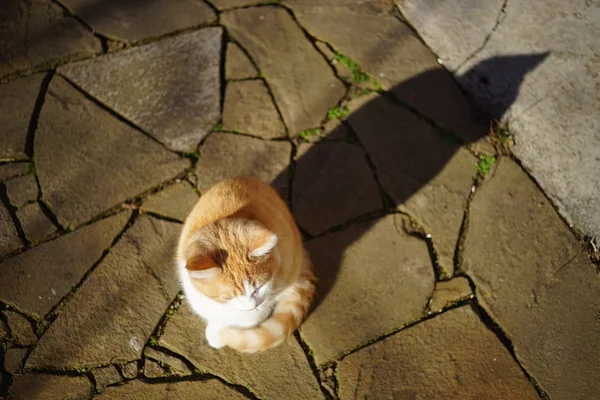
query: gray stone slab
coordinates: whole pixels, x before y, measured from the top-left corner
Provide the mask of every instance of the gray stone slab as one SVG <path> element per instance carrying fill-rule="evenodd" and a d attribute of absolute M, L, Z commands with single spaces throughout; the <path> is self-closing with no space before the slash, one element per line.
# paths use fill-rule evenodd
<path fill-rule="evenodd" d="M 436 57 L 423 43 L 410 27 L 394 16 L 383 12 L 378 4 L 383 2 L 361 2 L 305 0 L 289 0 L 285 3 L 290 6 L 299 22 L 316 38 L 332 45 L 335 50 L 350 58 L 358 64 L 362 70 L 377 80 L 385 90 L 390 90 L 402 100 L 443 127 L 451 131 L 466 141 L 472 141 L 486 134 L 489 126 L 486 121 L 481 121 L 469 104 L 450 74 L 439 65 Z"/>
<path fill-rule="evenodd" d="M 341 399 L 362 398 L 385 399 L 389 398 L 408 399 L 416 398 L 431 399 L 507 399 L 522 400 L 539 398 L 536 392 L 508 351 L 469 305 L 447 312 L 427 321 L 421 323 L 352 354 L 342 361 L 338 367 Z"/>
<path fill-rule="evenodd" d="M 30 321 L 19 313 L 13 311 L 5 310 L 4 314 L 13 337 L 21 346 L 29 346 L 33 344 L 37 341 L 37 338 L 33 331 L 32 325 Z"/>
<path fill-rule="evenodd" d="M 315 361 L 319 364 L 341 355 L 345 352 L 413 321 L 422 315 L 433 290 L 435 278 L 433 268 L 425 242 L 405 234 L 398 225 L 402 223 L 403 216 L 391 215 L 379 220 L 355 226 L 308 242 L 307 247 L 316 270 L 318 281 L 317 292 L 322 299 L 317 301 L 316 308 L 301 327 L 301 334 L 314 352 Z"/>
<path fill-rule="evenodd" d="M 270 87 L 290 134 L 295 135 L 306 129 L 319 126 L 326 115 L 328 109 L 337 104 L 344 95 L 345 89 L 342 83 L 336 79 L 328 63 L 308 40 L 303 32 L 285 9 L 269 6 L 248 8 L 225 12 L 221 16 L 222 23 L 227 27 L 229 34 L 247 50 L 257 65 Z"/>
<path fill-rule="evenodd" d="M 518 166 L 508 159 L 502 157 L 493 177 L 477 191 L 470 208 L 469 226 L 464 248 L 464 268 L 476 285 L 479 302 L 502 328 L 511 340 L 518 358 L 523 366 L 552 398 L 591 398 L 600 392 L 597 363 L 600 356 L 598 341 L 600 333 L 597 317 L 600 312 L 600 283 L 595 269 L 581 249 L 580 244 L 561 219 L 545 196 Z"/>
<path fill-rule="evenodd" d="M 413 26 L 417 27 L 419 35 L 442 61 L 443 65 L 453 71 L 470 56 L 474 54 L 484 43 L 487 37 L 494 28 L 498 20 L 502 15 L 501 11 L 505 2 L 504 0 L 481 1 L 475 0 L 453 0 L 435 1 L 413 0 L 397 0 L 397 5 L 403 14 Z"/>
<path fill-rule="evenodd" d="M 270 94 L 265 84 L 261 79 L 241 82 L 229 82 L 226 88 L 223 115 L 223 129 L 227 131 L 232 131 L 249 134 L 267 139 L 282 137 L 286 134 L 285 127 L 280 119 L 278 112 L 273 102 Z"/>
<path fill-rule="evenodd" d="M 29 373 L 18 378 L 14 383 L 10 389 L 11 400 L 88 400 L 92 394 L 92 384 L 86 376 L 75 377 L 52 375 L 47 375 L 39 373 Z"/>
<path fill-rule="evenodd" d="M 94 398 L 108 400 L 132 400 L 136 399 L 153 400 L 178 399 L 217 400 L 242 400 L 247 398 L 245 396 L 215 379 L 204 381 L 190 381 L 150 384 L 139 381 L 132 381 L 124 385 L 108 388 Z"/>
<path fill-rule="evenodd" d="M 9 212 L 1 203 L 0 206 L 0 258 L 15 251 L 22 247 L 23 245 L 17 231 Z"/>
<path fill-rule="evenodd" d="M 150 134 L 173 151 L 194 152 L 199 143 L 219 120 L 220 104 L 220 80 L 219 75 L 222 29 L 214 27 L 172 37 L 156 42 L 59 68 L 59 72 L 67 77 L 94 97 Z"/>
<path fill-rule="evenodd" d="M 448 277 L 452 276 L 454 254 L 467 200 L 476 172 L 476 159 L 454 142 L 444 137 L 433 127 L 405 108 L 391 103 L 381 96 L 374 95 L 360 98 L 350 103 L 350 108 L 353 112 L 347 120 L 358 135 L 374 163 L 382 186 L 395 202 L 417 219 L 423 226 L 426 232 L 432 235 L 432 240 L 439 258 L 439 263 Z"/>
<path fill-rule="evenodd" d="M 240 175 L 250 175 L 272 184 L 279 193 L 284 197 L 288 189 L 288 181 L 287 172 L 291 154 L 291 146 L 288 142 L 272 141 L 267 141 L 240 135 L 221 133 L 214 133 L 206 139 L 200 150 L 200 157 L 196 166 L 196 174 L 198 178 L 198 187 L 200 191 L 204 192 L 221 180 Z"/>
<path fill-rule="evenodd" d="M 229 42 L 227 45 L 225 68 L 225 78 L 228 80 L 244 79 L 253 78 L 258 76 L 258 72 L 256 68 L 249 59 L 248 57 L 237 44 L 233 42 Z"/>
<path fill-rule="evenodd" d="M 100 391 L 105 388 L 105 387 L 122 381 L 122 378 L 117 369 L 113 366 L 109 366 L 107 367 L 94 369 L 93 374 L 96 386 L 96 389 Z"/>
<path fill-rule="evenodd" d="M 0 20 L 5 22 L 0 28 L 0 53 L 3 57 L 0 61 L 0 78 L 16 71 L 28 69 L 41 64 L 53 64 L 66 59 L 87 56 L 101 52 L 100 42 L 77 21 L 67 16 L 59 6 L 48 0 L 11 0 L 0 3 Z"/>
<path fill-rule="evenodd" d="M 26 206 L 17 211 L 16 214 L 25 235 L 30 242 L 35 243 L 40 241 L 46 238 L 55 232 L 56 232 L 56 227 L 48 218 L 40 207 L 37 202 Z"/>
<path fill-rule="evenodd" d="M 38 196 L 38 185 L 35 176 L 31 175 L 27 175 L 14 178 L 5 183 L 7 195 L 11 205 L 18 208 L 29 202 L 37 200 Z"/>
<path fill-rule="evenodd" d="M 68 304 L 64 307 L 56 320 L 37 344 L 27 361 L 27 367 L 34 368 L 50 367 L 69 368 L 106 364 L 113 362 L 140 359 L 145 345 L 160 319 L 179 290 L 179 286 L 175 271 L 172 267 L 172 253 L 181 227 L 177 224 L 141 215 L 82 285 Z"/>
<path fill-rule="evenodd" d="M 26 169 L 28 165 L 25 163 L 18 162 L 14 163 L 9 163 L 0 165 L 0 182 L 25 174 Z"/>
<path fill-rule="evenodd" d="M 318 383 L 302 349 L 293 336 L 277 347 L 264 352 L 250 355 L 237 352 L 229 347 L 217 350 L 209 346 L 204 335 L 205 325 L 203 321 L 193 313 L 186 301 L 175 315 L 167 324 L 164 333 L 159 340 L 159 344 L 185 357 L 194 364 L 198 370 L 216 375 L 229 382 L 247 387 L 259 398 L 267 400 L 272 399 L 304 399 L 308 400 L 323 399 Z"/>
<path fill-rule="evenodd" d="M 189 165 L 187 161 L 167 151 L 161 146 L 100 108 L 59 77 L 55 77 L 51 83 L 40 117 L 35 139 L 36 169 L 42 192 L 49 206 L 56 215 L 60 224 L 66 227 L 77 226 L 108 209 L 155 186 L 181 172 Z"/>
<path fill-rule="evenodd" d="M 22 365 L 24 358 L 27 353 L 28 349 L 26 348 L 10 348 L 5 351 L 4 357 L 4 370 L 12 374 L 14 374 L 21 369 L 23 365 Z"/>
<path fill-rule="evenodd" d="M 408 17 L 433 49 L 446 49 L 446 64 L 457 65 L 463 60 L 464 37 L 473 34 L 472 23 L 482 18 L 488 21 L 485 25 L 491 35 L 483 48 L 457 70 L 459 82 L 480 106 L 497 118 L 504 118 L 515 137 L 514 152 L 555 204 L 563 216 L 586 234 L 599 237 L 600 233 L 600 178 L 595 171 L 600 170 L 600 113 L 600 100 L 597 94 L 600 83 L 600 59 L 599 28 L 600 8 L 593 2 L 573 1 L 533 2 L 518 0 L 506 2 L 503 10 L 500 1 L 486 2 L 445 1 L 442 7 L 424 7 L 420 1 L 413 16 L 409 12 Z M 479 14 L 478 18 L 465 18 L 462 10 L 469 7 L 469 2 L 474 4 L 472 14 Z M 496 6 L 495 14 L 500 21 L 493 33 L 488 27 L 494 13 L 492 5 Z M 436 21 L 444 21 L 434 29 L 430 28 Z"/>
<path fill-rule="evenodd" d="M 167 187 L 161 191 L 149 196 L 147 200 L 142 204 L 141 209 L 178 220 L 183 222 L 198 200 L 198 194 L 193 189 L 189 183 L 185 182 L 181 182 Z"/>
<path fill-rule="evenodd" d="M 138 366 L 137 361 L 133 361 L 125 364 L 121 367 L 121 371 L 123 375 L 126 379 L 133 379 L 137 377 L 138 373 Z"/>
<path fill-rule="evenodd" d="M 128 219 L 128 213 L 123 213 L 84 227 L 57 239 L 43 244 L 8 260 L 1 264 L 0 273 L 0 297 L 3 301 L 38 315 L 43 316 L 67 293 L 78 283 L 85 273 L 100 257 L 105 250 L 109 248 L 112 241 L 124 227 Z"/>
<path fill-rule="evenodd" d="M 465 300 L 474 296 L 468 279 L 462 276 L 459 276 L 448 281 L 437 282 L 429 306 L 429 311 L 434 312 L 438 312 L 447 307 L 457 303 L 457 302 Z"/>
<path fill-rule="evenodd" d="M 168 368 L 171 374 L 175 375 L 184 376 L 191 375 L 192 372 L 185 362 L 173 356 L 161 351 L 159 351 L 151 347 L 147 347 L 144 351 L 145 357 L 158 361 L 164 366 Z"/>
<path fill-rule="evenodd" d="M 368 165 L 365 152 L 357 146 L 342 142 L 334 142 L 315 144 L 300 144 L 297 149 L 297 160 L 294 183 L 293 202 L 293 208 L 294 216 L 298 224 L 310 234 L 315 236 L 332 227 L 343 223 L 364 214 L 382 209 L 381 196 L 373 174 Z"/>
<path fill-rule="evenodd" d="M 186 0 L 121 1 L 117 0 L 106 1 L 99 3 L 94 0 L 68 0 L 63 3 L 71 9 L 90 26 L 96 31 L 106 36 L 135 42 L 143 39 L 156 37 L 195 26 L 213 23 L 216 21 L 216 13 L 205 3 L 200 1 Z"/>
<path fill-rule="evenodd" d="M 0 160 L 21 159 L 28 157 L 25 152 L 27 135 L 31 117 L 44 75 L 38 74 L 0 85 L 0 136 L 2 139 L 0 142 Z"/>

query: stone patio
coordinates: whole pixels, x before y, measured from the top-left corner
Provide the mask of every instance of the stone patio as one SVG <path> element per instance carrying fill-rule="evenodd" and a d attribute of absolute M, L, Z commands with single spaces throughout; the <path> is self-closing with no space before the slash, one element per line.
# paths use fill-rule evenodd
<path fill-rule="evenodd" d="M 594 399 L 600 392 L 600 280 L 593 208 L 600 196 L 597 177 L 568 157 L 578 152 L 584 162 L 600 151 L 589 87 L 581 92 L 586 102 L 563 104 L 559 96 L 570 81 L 576 87 L 599 54 L 596 47 L 582 45 L 600 20 L 596 2 L 553 19 L 568 27 L 572 51 L 586 54 L 572 65 L 580 80 L 570 77 L 553 91 L 539 85 L 550 72 L 543 51 L 555 51 L 550 42 L 536 47 L 517 39 L 530 36 L 523 18 L 553 14 L 519 2 L 393 1 L 239 0 L 122 1 L 108 0 L 10 0 L 0 3 L 0 301 L 0 398 L 5 399 L 464 399 Z M 251 174 L 271 183 L 291 206 L 317 270 L 318 292 L 313 311 L 298 332 L 274 350 L 252 356 L 212 348 L 204 341 L 204 323 L 194 316 L 179 288 L 173 264 L 174 247 L 183 221 L 199 196 L 217 181 L 238 174 Z M 548 61 L 568 70 L 570 54 L 553 52 Z M 564 200 L 569 176 L 577 176 L 571 201 Z M 584 127 L 572 142 L 559 136 Z M 561 106 L 574 118 L 566 123 Z M 531 22 L 546 27 L 548 17 Z M 485 74 L 492 88 L 482 89 Z"/>

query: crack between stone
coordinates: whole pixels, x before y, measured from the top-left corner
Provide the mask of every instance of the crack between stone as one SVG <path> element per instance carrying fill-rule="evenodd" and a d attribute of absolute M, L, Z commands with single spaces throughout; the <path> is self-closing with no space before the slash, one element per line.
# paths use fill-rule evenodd
<path fill-rule="evenodd" d="M 107 53 L 108 49 L 107 41 L 110 39 L 108 37 L 98 32 L 94 29 L 85 21 L 66 5 L 58 0 L 50 0 L 52 4 L 54 4 L 60 8 L 67 16 L 74 19 L 94 36 L 100 43 L 102 49 L 102 53 Z"/>
<path fill-rule="evenodd" d="M 497 15 L 496 21 L 490 32 L 484 39 L 483 43 L 470 55 L 455 68 L 455 71 L 460 71 L 464 65 L 475 57 L 483 50 L 490 40 L 493 35 L 496 31 L 501 23 L 504 19 L 506 14 L 506 9 L 508 0 L 504 0 L 504 1 Z"/>
<path fill-rule="evenodd" d="M 330 393 L 323 387 L 323 383 L 320 378 L 319 370 L 313 356 L 314 352 L 307 342 L 302 337 L 300 330 L 296 330 L 293 335 L 299 344 L 302 349 L 309 364 L 312 372 L 317 382 L 322 393 L 327 400 L 334 400 Z"/>

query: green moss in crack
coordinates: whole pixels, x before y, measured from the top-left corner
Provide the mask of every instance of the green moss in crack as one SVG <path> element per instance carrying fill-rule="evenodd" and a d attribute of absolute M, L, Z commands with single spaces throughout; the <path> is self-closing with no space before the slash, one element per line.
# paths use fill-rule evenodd
<path fill-rule="evenodd" d="M 345 106 L 341 105 L 337 105 L 328 110 L 327 115 L 327 119 L 330 120 L 341 119 L 345 117 L 349 114 L 349 109 Z"/>
<path fill-rule="evenodd" d="M 148 343 L 149 345 L 149 346 L 153 347 L 157 345 L 158 343 L 158 339 L 156 337 L 152 336 L 151 336 Z"/>
<path fill-rule="evenodd" d="M 199 152 L 195 151 L 197 152 L 182 152 L 181 155 L 186 158 L 197 160 L 198 160 L 200 155 Z"/>
<path fill-rule="evenodd" d="M 492 168 L 496 161 L 496 157 L 489 155 L 482 155 L 480 159 L 477 164 L 477 169 L 483 176 L 487 176 L 490 172 Z"/>
<path fill-rule="evenodd" d="M 319 128 L 310 128 L 301 132 L 299 136 L 300 136 L 301 139 L 307 142 L 310 140 L 310 137 L 317 136 L 319 135 Z"/>
<path fill-rule="evenodd" d="M 29 162 L 26 167 L 25 174 L 26 176 L 31 175 L 35 175 L 36 169 L 35 171 L 35 166 L 33 162 Z"/>
<path fill-rule="evenodd" d="M 213 127 L 211 131 L 214 132 L 222 132 L 223 128 L 223 124 L 221 123 L 219 123 Z"/>
<path fill-rule="evenodd" d="M 333 59 L 334 61 L 338 62 L 350 70 L 352 74 L 352 83 L 357 84 L 361 84 L 367 82 L 371 83 L 377 92 L 382 91 L 382 87 L 380 83 L 375 79 L 366 73 L 362 71 L 360 67 L 355 61 L 348 57 L 338 52 Z"/>

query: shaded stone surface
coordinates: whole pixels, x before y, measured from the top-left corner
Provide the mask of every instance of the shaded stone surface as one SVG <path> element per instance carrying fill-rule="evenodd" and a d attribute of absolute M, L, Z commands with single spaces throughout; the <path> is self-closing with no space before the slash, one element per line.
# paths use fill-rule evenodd
<path fill-rule="evenodd" d="M 395 214 L 373 222 L 359 225 L 308 242 L 307 247 L 319 278 L 317 292 L 325 298 L 310 315 L 301 328 L 302 335 L 313 351 L 316 363 L 323 363 L 353 348 L 403 325 L 413 321 L 423 313 L 434 286 L 435 277 L 425 242 L 403 233 L 398 225 L 403 217 Z"/>
<path fill-rule="evenodd" d="M 139 399 L 156 400 L 192 399 L 205 400 L 242 400 L 247 398 L 245 396 L 215 379 L 206 381 L 189 381 L 154 384 L 148 384 L 141 381 L 133 381 L 121 386 L 107 388 L 95 398 L 99 399 L 114 400 L 135 400 Z"/>
<path fill-rule="evenodd" d="M 39 373 L 29 373 L 18 378 L 10 389 L 10 400 L 88 400 L 92 394 L 92 386 L 90 381 L 85 377 L 75 377 L 52 375 L 47 375 Z"/>
<path fill-rule="evenodd" d="M 25 174 L 27 164 L 23 163 L 17 163 L 11 163 L 0 165 L 0 182 Z"/>
<path fill-rule="evenodd" d="M 367 164 L 366 155 L 360 147 L 346 143 L 334 143 L 308 144 L 301 143 L 297 149 L 297 161 L 294 185 L 293 203 L 295 219 L 300 226 L 313 236 L 323 232 L 327 229 L 369 212 L 378 210 L 382 208 L 381 197 L 372 172 Z"/>
<path fill-rule="evenodd" d="M 225 68 L 225 77 L 227 80 L 244 79 L 253 78 L 258 76 L 258 72 L 256 68 L 252 63 L 248 57 L 239 46 L 235 42 L 230 42 L 227 44 Z"/>
<path fill-rule="evenodd" d="M 133 41 L 137 41 L 147 38 L 160 36 L 165 34 L 199 25 L 213 23 L 216 19 L 216 13 L 205 3 L 200 1 L 186 0 L 157 0 L 141 2 L 137 1 L 110 1 L 99 4 L 94 0 L 68 0 L 64 3 L 95 30 L 109 37 Z"/>
<path fill-rule="evenodd" d="M 195 204 L 198 199 L 198 196 L 187 182 L 182 182 L 169 186 L 157 193 L 152 195 L 145 201 L 141 207 L 142 211 L 148 211 L 178 220 L 183 222 Z"/>
<path fill-rule="evenodd" d="M 442 137 L 433 127 L 405 108 L 391 103 L 380 96 L 366 96 L 351 103 L 351 109 L 356 111 L 348 117 L 348 121 L 357 134 L 374 162 L 381 184 L 394 201 L 405 209 L 421 223 L 432 238 L 442 268 L 448 276 L 452 275 L 454 253 L 466 205 L 466 201 L 476 173 L 476 159 L 465 150 L 446 138 Z"/>
<path fill-rule="evenodd" d="M 441 60 L 446 67 L 453 71 L 463 62 L 483 45 L 487 37 L 492 31 L 498 20 L 502 16 L 501 11 L 505 0 L 495 0 L 483 2 L 475 0 L 454 0 L 439 2 L 434 2 L 415 0 L 396 1 L 399 8 L 412 25 L 417 27 L 420 36 Z"/>
<path fill-rule="evenodd" d="M 187 166 L 188 162 L 167 151 L 159 145 L 98 107 L 58 76 L 52 80 L 40 117 L 39 124 L 35 137 L 36 169 L 42 192 L 61 225 L 66 226 L 78 225 L 107 209 L 156 185 L 180 172 Z"/>
<path fill-rule="evenodd" d="M 382 13 L 376 2 L 349 3 L 343 0 L 324 3 L 317 0 L 290 0 L 286 2 L 293 10 L 300 23 L 315 37 L 330 44 L 339 52 L 349 57 L 359 65 L 363 71 L 375 78 L 385 90 L 390 90 L 402 100 L 439 124 L 467 141 L 471 141 L 487 132 L 488 125 L 478 120 L 463 94 L 450 75 L 437 62 L 436 56 L 423 44 L 421 40 L 409 27 L 394 16 Z"/>
<path fill-rule="evenodd" d="M 227 131 L 232 131 L 250 134 L 268 139 L 285 136 L 285 128 L 273 103 L 271 97 L 265 84 L 261 79 L 241 82 L 229 82 L 226 88 L 223 115 L 223 129 Z"/>
<path fill-rule="evenodd" d="M 78 283 L 85 273 L 100 257 L 105 250 L 109 248 L 113 240 L 125 225 L 128 219 L 128 213 L 123 213 L 84 227 L 50 242 L 45 243 L 6 261 L 0 266 L 0 298 L 6 302 L 40 316 L 44 315 L 66 294 Z"/>
<path fill-rule="evenodd" d="M 8 348 L 4 356 L 4 370 L 12 374 L 16 372 L 21 369 L 23 360 L 28 350 L 29 349 L 23 348 Z"/>
<path fill-rule="evenodd" d="M 0 160 L 26 158 L 25 150 L 28 131 L 31 117 L 38 94 L 41 88 L 41 84 L 43 79 L 43 74 L 39 74 L 20 79 L 4 84 L 0 85 L 0 132 Z M 0 71 L 2 71 L 2 63 L 0 60 Z"/>
<path fill-rule="evenodd" d="M 121 372 L 125 378 L 130 379 L 134 379 L 138 374 L 138 369 L 137 360 L 132 362 L 127 363 L 121 367 Z"/>
<path fill-rule="evenodd" d="M 304 353 L 294 337 L 290 337 L 281 345 L 266 352 L 253 354 L 243 354 L 229 348 L 217 350 L 209 346 L 204 336 L 205 324 L 201 319 L 194 315 L 186 301 L 178 312 L 168 322 L 164 333 L 159 340 L 159 344 L 175 352 L 184 356 L 194 364 L 198 369 L 218 376 L 229 382 L 250 388 L 255 395 L 262 399 L 323 399 L 322 394 Z"/>
<path fill-rule="evenodd" d="M 432 312 L 437 312 L 442 310 L 442 309 L 460 301 L 465 300 L 473 296 L 473 294 L 468 279 L 464 277 L 459 276 L 448 281 L 437 282 L 429 305 L 429 310 Z"/>
<path fill-rule="evenodd" d="M 4 315 L 6 316 L 7 322 L 13 336 L 21 346 L 29 346 L 36 342 L 37 338 L 34 333 L 31 324 L 28 319 L 27 319 L 20 314 L 13 311 L 5 310 Z"/>
<path fill-rule="evenodd" d="M 56 63 L 61 59 L 88 56 L 101 51 L 100 42 L 79 23 L 75 19 L 67 17 L 60 7 L 48 0 L 11 0 L 0 3 L 0 20 L 5 22 L 0 28 L 0 52 L 3 56 L 0 62 L 0 78 L 12 72 L 33 67 L 42 63 Z M 30 103 L 29 113 L 33 108 L 34 103 Z"/>
<path fill-rule="evenodd" d="M 224 179 L 240 175 L 250 175 L 272 184 L 280 194 L 285 195 L 288 189 L 287 171 L 291 153 L 291 146 L 288 142 L 267 141 L 234 134 L 220 133 L 213 133 L 204 143 L 200 150 L 200 156 L 196 168 L 196 174 L 198 178 L 198 187 L 201 192 L 208 190 L 211 186 Z"/>
<path fill-rule="evenodd" d="M 473 399 L 539 399 L 538 395 L 504 346 L 485 325 L 469 305 L 447 312 L 432 319 L 421 323 L 352 354 L 342 361 L 338 367 L 338 374 L 340 381 L 340 398 L 374 398 Z"/>
<path fill-rule="evenodd" d="M 307 39 L 302 31 L 296 24 L 288 12 L 283 9 L 270 6 L 242 9 L 222 13 L 221 19 L 228 31 L 250 54 L 267 81 L 291 135 L 297 134 L 308 128 L 319 126 L 326 114 L 328 109 L 338 103 L 345 91 L 343 84 L 336 79 L 326 61 Z"/>
<path fill-rule="evenodd" d="M 20 207 L 28 202 L 35 201 L 38 197 L 38 185 L 35 177 L 31 175 L 17 177 L 10 180 L 5 183 L 7 195 L 11 204 L 15 207 Z"/>
<path fill-rule="evenodd" d="M 140 127 L 172 150 L 188 152 L 194 152 L 197 146 L 219 119 L 220 86 L 219 71 L 222 28 L 207 28 L 197 31 L 172 37 L 156 42 L 59 68 L 59 72 L 67 77 L 103 103 Z"/>
<path fill-rule="evenodd" d="M 144 362 L 143 372 L 145 377 L 150 378 L 156 378 L 168 376 L 167 371 L 157 362 L 152 360 L 146 359 Z"/>
<path fill-rule="evenodd" d="M 179 225 L 141 215 L 78 290 L 39 342 L 27 361 L 27 367 L 65 367 L 84 366 L 137 359 L 141 357 L 143 347 L 163 314 L 179 290 L 175 271 L 172 265 L 172 253 L 179 231 Z"/>
<path fill-rule="evenodd" d="M 107 386 L 120 382 L 122 378 L 117 369 L 113 366 L 107 366 L 109 367 L 95 369 L 93 372 L 94 379 L 96 384 L 96 389 L 101 390 Z"/>
<path fill-rule="evenodd" d="M 37 202 L 26 206 L 17 211 L 16 213 L 24 233 L 28 240 L 32 242 L 36 242 L 44 239 L 56 231 L 56 228 L 44 213 Z"/>
<path fill-rule="evenodd" d="M 479 301 L 511 339 L 517 356 L 524 367 L 552 398 L 589 398 L 600 392 L 597 364 L 600 354 L 598 343 L 600 327 L 596 318 L 600 312 L 600 282 L 594 268 L 580 248 L 580 244 L 560 218 L 545 196 L 518 166 L 507 158 L 502 158 L 493 177 L 477 191 L 470 208 L 469 227 L 464 247 L 464 269 L 471 276 L 477 287 Z"/>
<path fill-rule="evenodd" d="M 9 212 L 4 206 L 4 205 L 0 203 L 0 257 L 1 257 L 10 253 L 17 250 L 23 246 L 23 244 L 20 239 Z"/>
<path fill-rule="evenodd" d="M 148 358 L 159 361 L 170 369 L 172 374 L 183 376 L 192 374 L 192 372 L 185 362 L 175 357 L 165 353 L 157 350 L 151 347 L 147 347 L 144 351 L 144 355 Z"/>

